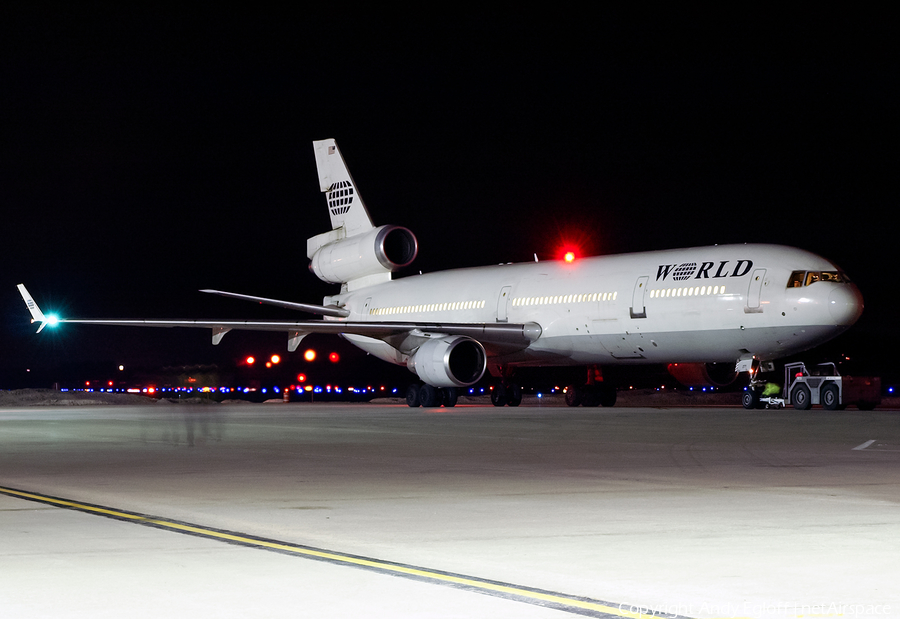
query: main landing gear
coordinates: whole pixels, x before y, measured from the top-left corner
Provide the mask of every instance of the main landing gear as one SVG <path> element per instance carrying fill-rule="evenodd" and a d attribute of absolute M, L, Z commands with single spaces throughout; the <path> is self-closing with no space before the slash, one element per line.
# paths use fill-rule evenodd
<path fill-rule="evenodd" d="M 572 407 L 576 406 L 595 407 L 600 406 L 607 407 L 611 407 L 615 405 L 617 397 L 617 393 L 615 387 L 601 383 L 597 384 L 575 385 L 571 385 L 567 387 L 565 394 L 565 400 L 567 405 Z"/>
<path fill-rule="evenodd" d="M 601 366 L 587 366 L 587 382 L 583 385 L 571 385 L 566 388 L 565 395 L 565 401 L 568 406 L 602 407 L 611 407 L 615 405 L 617 397 L 617 392 L 615 387 L 604 382 Z"/>
<path fill-rule="evenodd" d="M 458 389 L 454 387 L 444 388 L 439 388 L 426 384 L 413 384 L 408 387 L 406 394 L 406 401 L 409 407 L 421 407 L 431 408 L 443 406 L 448 407 L 454 407 L 457 403 L 459 395 Z"/>
<path fill-rule="evenodd" d="M 494 406 L 501 407 L 505 405 L 513 407 L 519 406 L 522 400 L 522 390 L 520 384 L 513 382 L 507 383 L 498 383 L 492 388 L 491 395 L 491 401 Z"/>

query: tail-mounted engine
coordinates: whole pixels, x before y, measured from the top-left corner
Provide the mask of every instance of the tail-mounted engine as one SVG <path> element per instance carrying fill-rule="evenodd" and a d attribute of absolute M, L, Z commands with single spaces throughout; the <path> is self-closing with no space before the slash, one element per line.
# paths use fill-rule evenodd
<path fill-rule="evenodd" d="M 464 336 L 446 336 L 426 340 L 408 360 L 407 367 L 427 384 L 437 387 L 462 387 L 474 384 L 483 376 L 486 368 L 486 354 L 482 345 L 474 339 Z"/>
<path fill-rule="evenodd" d="M 308 255 L 311 260 L 309 268 L 321 280 L 331 283 L 344 283 L 351 282 L 375 275 L 387 275 L 389 280 L 389 273 L 408 265 L 413 261 L 417 253 L 417 240 L 411 231 L 404 227 L 389 225 L 385 225 L 348 238 L 338 238 L 339 229 L 308 239 Z"/>

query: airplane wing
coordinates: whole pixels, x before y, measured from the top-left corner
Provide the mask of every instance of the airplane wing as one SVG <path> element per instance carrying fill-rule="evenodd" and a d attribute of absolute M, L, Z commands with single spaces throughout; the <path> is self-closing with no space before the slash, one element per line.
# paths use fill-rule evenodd
<path fill-rule="evenodd" d="M 19 289 L 32 315 L 32 322 L 40 322 L 39 332 L 46 326 L 66 323 L 81 324 L 170 328 L 179 327 L 212 329 L 212 344 L 217 345 L 228 331 L 237 330 L 284 332 L 288 333 L 288 350 L 293 352 L 305 336 L 312 333 L 360 335 L 385 341 L 404 353 L 412 352 L 425 340 L 435 334 L 468 336 L 480 342 L 491 356 L 513 352 L 523 349 L 541 336 L 541 327 L 535 323 L 512 324 L 508 323 L 448 323 L 426 322 L 382 322 L 350 321 L 334 319 L 299 321 L 211 319 L 84 319 L 60 318 L 44 315 L 23 285 L 19 283 Z M 227 293 L 226 296 L 263 302 L 274 300 Z M 306 305 L 275 302 L 285 307 Z M 323 306 L 308 306 L 325 309 L 330 309 Z"/>

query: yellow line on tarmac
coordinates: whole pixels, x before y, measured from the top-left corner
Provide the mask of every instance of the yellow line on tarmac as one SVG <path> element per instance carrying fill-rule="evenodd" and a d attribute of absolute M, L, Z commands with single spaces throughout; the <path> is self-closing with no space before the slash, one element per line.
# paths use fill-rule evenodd
<path fill-rule="evenodd" d="M 646 619 L 652 616 L 645 608 L 643 613 L 630 610 L 631 606 L 625 604 L 619 605 L 552 592 L 533 589 L 466 576 L 319 549 L 231 532 L 79 502 L 0 486 L 1 494 L 83 512 L 241 545 L 313 558 L 339 564 L 349 565 L 437 584 L 443 584 L 467 589 L 478 592 L 590 616 L 625 617 L 631 619 Z"/>

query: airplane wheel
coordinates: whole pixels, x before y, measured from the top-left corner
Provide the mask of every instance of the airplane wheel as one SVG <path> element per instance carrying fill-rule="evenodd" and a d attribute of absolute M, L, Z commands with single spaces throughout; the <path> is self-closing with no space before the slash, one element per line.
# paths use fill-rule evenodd
<path fill-rule="evenodd" d="M 820 400 L 825 410 L 836 410 L 839 406 L 839 394 L 837 385 L 833 384 L 830 384 L 823 387 L 820 396 Z"/>
<path fill-rule="evenodd" d="M 615 405 L 617 398 L 617 392 L 614 386 L 604 385 L 600 389 L 600 405 L 604 407 L 612 407 Z"/>
<path fill-rule="evenodd" d="M 574 407 L 578 406 L 581 404 L 583 396 L 583 391 L 581 387 L 575 385 L 571 385 L 567 387 L 565 394 L 565 401 L 567 406 Z"/>
<path fill-rule="evenodd" d="M 507 390 L 507 405 L 513 407 L 519 406 L 521 402 L 522 398 L 522 391 L 520 386 L 516 383 L 511 383 Z"/>
<path fill-rule="evenodd" d="M 409 407 L 417 407 L 420 405 L 419 398 L 419 391 L 420 387 L 416 384 L 411 384 L 408 388 L 406 394 L 406 401 Z"/>
<path fill-rule="evenodd" d="M 792 399 L 795 409 L 800 410 L 809 410 L 811 407 L 811 394 L 809 389 L 805 384 L 800 384 L 795 387 L 792 394 Z"/>
<path fill-rule="evenodd" d="M 505 405 L 507 401 L 507 397 L 506 388 L 502 384 L 494 385 L 494 388 L 491 392 L 491 401 L 494 406 L 501 407 Z"/>
<path fill-rule="evenodd" d="M 595 385 L 588 385 L 583 388 L 582 402 L 582 406 L 587 407 L 596 407 L 600 405 L 601 395 L 599 386 Z"/>
<path fill-rule="evenodd" d="M 745 391 L 742 395 L 741 401 L 744 408 L 750 410 L 759 408 L 760 402 L 760 392 L 752 388 Z"/>
<path fill-rule="evenodd" d="M 419 389 L 419 401 L 420 405 L 427 408 L 431 408 L 440 406 L 438 390 L 434 387 L 425 383 Z"/>
<path fill-rule="evenodd" d="M 445 407 L 454 407 L 457 403 L 459 395 L 458 389 L 454 387 L 444 388 L 440 390 L 442 402 Z"/>

